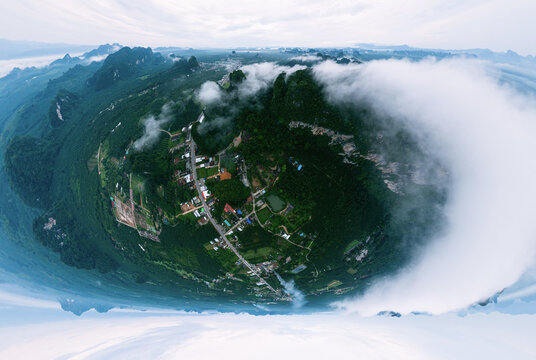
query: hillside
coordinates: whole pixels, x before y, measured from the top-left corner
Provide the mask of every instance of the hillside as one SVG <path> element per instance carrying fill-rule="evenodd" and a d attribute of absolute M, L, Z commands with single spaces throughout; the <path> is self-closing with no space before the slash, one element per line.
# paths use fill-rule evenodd
<path fill-rule="evenodd" d="M 69 266 L 113 274 L 126 282 L 158 284 L 178 292 L 180 296 L 245 301 L 289 301 L 275 273 L 293 280 L 315 302 L 362 290 L 367 284 L 361 280 L 393 271 L 408 258 L 398 245 L 402 240 L 399 222 L 395 226 L 391 209 L 405 198 L 400 190 L 404 174 L 385 171 L 385 165 L 376 160 L 378 128 L 365 117 L 366 108 L 358 111 L 336 107 L 327 101 L 322 88 L 315 80 L 309 67 L 300 64 L 295 68 L 283 67 L 269 80 L 257 85 L 259 70 L 277 66 L 247 54 L 241 59 L 246 65 L 229 73 L 225 56 L 174 56 L 172 61 L 150 49 L 126 47 L 107 57 L 102 63 L 78 64 L 53 80 L 20 111 L 15 132 L 21 135 L 10 140 L 5 157 L 6 171 L 11 185 L 25 203 L 41 211 L 33 223 L 34 234 L 41 243 L 59 253 L 62 261 Z M 433 205 L 440 196 L 430 189 L 430 208 L 424 208 L 426 221 L 435 221 Z M 218 101 L 201 103 L 199 92 L 207 86 L 207 80 Z M 406 160 L 395 156 L 387 166 Z M 407 150 L 413 146 L 406 140 Z"/>

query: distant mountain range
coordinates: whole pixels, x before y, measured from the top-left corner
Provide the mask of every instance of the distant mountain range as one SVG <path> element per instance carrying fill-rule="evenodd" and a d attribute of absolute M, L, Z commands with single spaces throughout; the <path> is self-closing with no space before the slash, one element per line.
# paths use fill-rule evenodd
<path fill-rule="evenodd" d="M 46 43 L 30 41 L 15 41 L 4 39 L 0 39 L 0 60 L 5 60 L 19 58 L 33 57 L 69 53 L 81 53 L 95 48 L 95 45 L 81 45 L 58 43 Z"/>
<path fill-rule="evenodd" d="M 477 48 L 473 49 L 464 49 L 460 50 L 454 49 L 433 49 L 412 47 L 407 45 L 377 45 L 365 43 L 359 43 L 354 46 L 359 51 L 370 51 L 380 53 L 388 53 L 400 55 L 407 53 L 424 53 L 440 54 L 444 56 L 453 55 L 466 55 L 475 57 L 480 59 L 493 61 L 496 62 L 504 62 L 520 64 L 536 64 L 536 57 L 532 55 L 523 56 L 511 50 L 504 52 L 496 52 L 489 49 L 481 49 Z"/>

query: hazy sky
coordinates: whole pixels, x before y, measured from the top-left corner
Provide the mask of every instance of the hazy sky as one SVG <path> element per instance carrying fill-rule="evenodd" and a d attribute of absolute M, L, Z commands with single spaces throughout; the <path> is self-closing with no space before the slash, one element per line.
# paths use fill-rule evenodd
<path fill-rule="evenodd" d="M 501 51 L 512 49 L 523 54 L 536 54 L 536 43 L 532 38 L 535 27 L 532 17 L 536 11 L 536 0 L 390 0 L 324 1 L 313 0 L 275 1 L 202 0 L 198 1 L 135 0 L 73 0 L 69 1 L 47 0 L 19 0 L 3 4 L 0 14 L 0 35 L 6 39 L 93 44 L 117 42 L 127 45 L 167 45 L 201 47 L 276 46 L 341 46 L 364 42 L 384 44 L 406 44 L 423 47 L 460 48 L 485 47 Z"/>

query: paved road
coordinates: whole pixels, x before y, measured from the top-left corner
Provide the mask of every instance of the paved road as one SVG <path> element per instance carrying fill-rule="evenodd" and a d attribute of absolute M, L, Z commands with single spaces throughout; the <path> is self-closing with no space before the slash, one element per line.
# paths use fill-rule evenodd
<path fill-rule="evenodd" d="M 234 225 L 228 230 L 226 234 L 228 234 L 237 227 L 243 222 L 245 221 L 251 216 L 255 214 L 255 211 L 253 211 L 241 219 Z"/>
<path fill-rule="evenodd" d="M 211 215 L 210 210 L 207 204 L 200 188 L 199 182 L 197 178 L 196 166 L 195 161 L 196 157 L 195 150 L 195 143 L 191 135 L 191 127 L 188 133 L 188 138 L 191 139 L 190 144 L 190 158 L 192 170 L 192 177 L 202 204 L 205 209 L 205 213 L 213 226 L 220 235 L 220 236 L 227 245 L 235 254 L 246 267 L 247 267 L 259 278 L 260 282 L 267 286 L 273 292 L 277 293 L 277 291 L 261 277 L 257 270 L 246 260 L 242 256 L 230 242 L 226 237 L 225 232 L 223 228 Z"/>

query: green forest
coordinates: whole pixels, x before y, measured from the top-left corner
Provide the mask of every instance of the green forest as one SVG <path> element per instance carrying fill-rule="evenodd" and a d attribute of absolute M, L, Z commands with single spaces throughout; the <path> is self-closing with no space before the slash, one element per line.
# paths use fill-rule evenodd
<path fill-rule="evenodd" d="M 248 212 L 253 210 L 252 193 L 261 188 L 267 189 L 258 199 L 266 202 L 271 195 L 284 203 L 283 210 L 272 211 L 267 206 L 257 215 L 260 220 L 235 236 L 248 258 L 254 261 L 269 260 L 278 264 L 280 272 L 292 277 L 304 292 L 320 298 L 327 285 L 336 280 L 354 291 L 365 285 L 358 280 L 370 276 L 379 276 L 398 267 L 407 258 L 399 245 L 403 240 L 401 228 L 410 224 L 416 232 L 424 235 L 439 218 L 433 204 L 445 202 L 445 195 L 432 188 L 418 187 L 429 199 L 428 207 L 412 207 L 405 218 L 391 210 L 403 200 L 401 195 L 389 190 L 377 165 L 364 157 L 354 154 L 348 163 L 343 161 L 341 145 L 332 141 L 328 135 L 314 135 L 308 127 L 290 127 L 291 122 L 323 127 L 351 137 L 362 156 L 376 147 L 373 134 L 378 130 L 368 119 L 368 110 L 337 107 L 327 101 L 322 87 L 314 79 L 310 68 L 277 76 L 271 85 L 251 97 L 239 97 L 239 89 L 248 74 L 238 69 L 228 74 L 228 82 L 220 86 L 224 101 L 207 105 L 198 100 L 197 91 L 205 81 L 222 79 L 227 73 L 221 56 L 187 56 L 171 62 L 150 49 L 126 47 L 107 57 L 102 64 L 76 65 L 48 83 L 29 105 L 20 109 L 5 154 L 4 162 L 10 184 L 24 202 L 41 213 L 33 222 L 33 232 L 39 242 L 57 252 L 65 264 L 83 269 L 125 274 L 125 282 L 173 284 L 187 295 L 197 296 L 201 285 L 205 296 L 255 296 L 247 288 L 254 280 L 241 284 L 227 274 L 242 271 L 234 257 L 222 251 L 216 253 L 208 243 L 217 235 L 212 226 L 201 227 L 192 213 L 181 217 L 181 205 L 198 195 L 195 190 L 178 182 L 177 177 L 187 170 L 184 155 L 185 129 L 204 112 L 205 122 L 194 124 L 191 132 L 199 154 L 218 157 L 233 177 L 227 180 L 207 179 L 206 184 L 215 199 L 214 217 L 222 222 L 225 203 Z M 119 224 L 115 215 L 118 200 L 126 201 L 132 196 L 140 209 L 132 227 Z M 132 144 L 145 133 L 146 120 L 152 118 L 164 118 L 159 135 L 150 146 L 137 148 Z M 411 139 L 401 131 L 391 146 L 413 147 Z M 237 175 L 241 171 L 247 171 L 248 178 L 257 182 L 257 189 L 246 187 Z M 151 227 L 158 241 L 141 236 L 140 221 Z M 356 254 L 366 248 L 370 253 L 364 261 L 356 260 Z M 260 61 L 251 55 L 243 55 L 243 64 Z M 291 272 L 300 265 L 306 266 L 307 271 Z M 239 135 L 241 140 L 237 146 L 231 144 Z M 290 241 L 280 237 L 288 232 Z"/>

